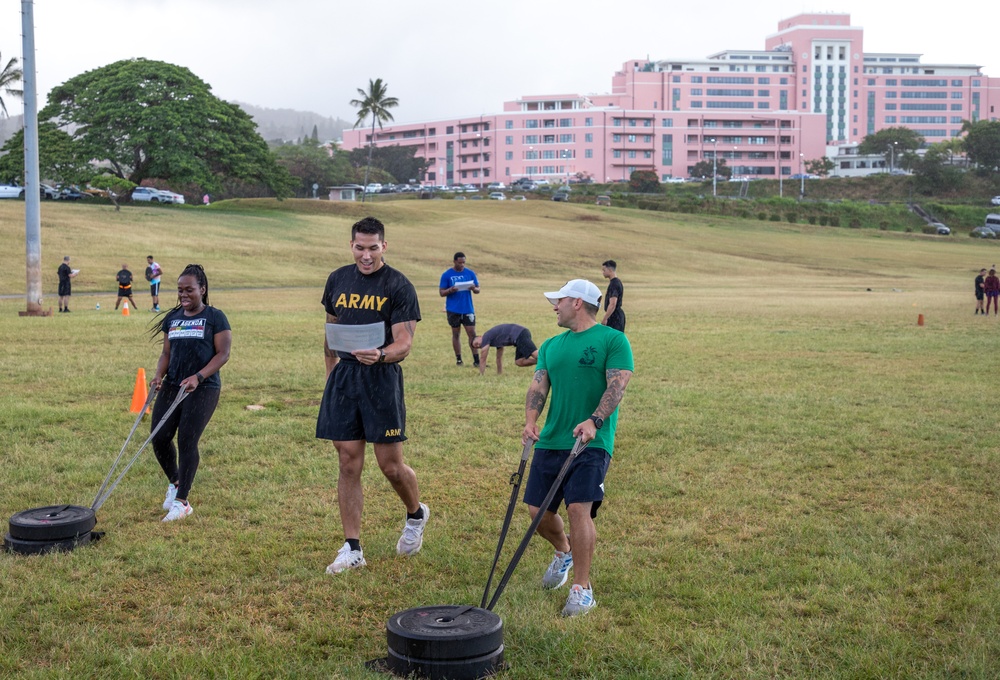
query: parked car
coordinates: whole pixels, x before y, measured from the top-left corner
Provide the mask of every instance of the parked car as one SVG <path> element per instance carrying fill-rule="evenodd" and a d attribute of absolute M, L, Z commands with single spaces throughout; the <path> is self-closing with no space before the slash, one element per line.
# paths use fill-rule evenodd
<path fill-rule="evenodd" d="M 158 190 L 163 198 L 163 202 L 168 202 L 178 204 L 185 204 L 185 199 L 183 195 L 178 193 L 167 190 Z"/>
<path fill-rule="evenodd" d="M 533 183 L 538 186 L 544 186 L 549 184 L 549 181 L 545 178 L 541 178 L 533 180 Z"/>
<path fill-rule="evenodd" d="M 684 178 L 678 177 L 670 177 L 666 179 L 665 178 L 664 183 L 683 183 L 686 181 Z"/>
<path fill-rule="evenodd" d="M 0 184 L 0 199 L 7 198 L 21 198 L 23 195 L 24 188 L 14 184 L 5 184 Z"/>
<path fill-rule="evenodd" d="M 60 191 L 58 197 L 62 200 L 79 200 L 85 197 L 89 197 L 89 195 L 83 193 L 74 187 L 66 187 Z"/>
<path fill-rule="evenodd" d="M 596 205 L 601 206 L 611 206 L 611 200 L 609 196 L 605 195 L 599 195 L 596 199 Z"/>
<path fill-rule="evenodd" d="M 40 185 L 40 198 L 45 199 L 54 199 L 58 197 L 58 191 L 53 187 L 44 183 Z"/>
<path fill-rule="evenodd" d="M 991 200 L 991 205 L 996 206 L 1000 206 L 1000 196 L 994 196 Z"/>
<path fill-rule="evenodd" d="M 502 191 L 507 188 L 503 182 L 494 182 L 487 185 L 487 190 L 492 191 Z"/>
<path fill-rule="evenodd" d="M 489 199 L 494 200 L 506 200 L 506 197 L 504 193 L 499 191 L 494 191 L 489 194 Z"/>
<path fill-rule="evenodd" d="M 979 226 L 975 228 L 970 232 L 970 236 L 987 239 L 996 239 L 998 234 L 994 229 L 987 225 Z"/>
<path fill-rule="evenodd" d="M 160 191 L 151 187 L 145 187 L 142 186 L 133 188 L 131 197 L 133 201 L 142 202 L 153 202 L 157 203 L 164 202 L 169 202 L 161 196 Z"/>
<path fill-rule="evenodd" d="M 569 193 L 564 191 L 557 191 L 552 195 L 551 200 L 561 202 L 569 202 Z"/>
<path fill-rule="evenodd" d="M 382 188 L 382 183 L 369 183 L 365 189 L 365 193 L 379 193 Z"/>
<path fill-rule="evenodd" d="M 939 222 L 932 222 L 929 226 L 934 228 L 936 235 L 950 235 L 951 232 L 949 227 Z"/>
<path fill-rule="evenodd" d="M 510 198 L 510 200 L 517 201 L 525 201 L 526 197 L 522 195 L 518 194 L 520 195 L 515 195 Z"/>

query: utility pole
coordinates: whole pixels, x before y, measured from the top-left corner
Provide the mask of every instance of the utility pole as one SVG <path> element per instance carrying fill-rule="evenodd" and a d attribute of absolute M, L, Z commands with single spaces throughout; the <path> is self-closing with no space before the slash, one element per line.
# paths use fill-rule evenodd
<path fill-rule="evenodd" d="M 40 201 L 40 190 L 38 146 L 37 95 L 33 17 L 33 0 L 22 0 L 23 99 L 25 132 L 24 136 L 25 222 L 26 244 L 26 311 L 19 312 L 19 316 L 51 316 L 52 309 L 42 310 L 43 298 L 41 276 Z"/>

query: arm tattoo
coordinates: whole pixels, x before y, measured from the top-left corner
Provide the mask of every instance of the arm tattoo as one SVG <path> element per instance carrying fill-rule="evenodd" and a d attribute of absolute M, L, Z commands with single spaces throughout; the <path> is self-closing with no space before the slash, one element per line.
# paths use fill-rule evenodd
<path fill-rule="evenodd" d="M 543 370 L 536 370 L 532 383 L 529 387 L 526 399 L 526 411 L 540 414 L 544 408 L 546 401 L 549 388 L 547 375 L 547 371 Z"/>
<path fill-rule="evenodd" d="M 607 387 L 595 412 L 600 417 L 608 417 L 618 406 L 623 396 L 627 385 L 632 375 L 632 371 L 617 369 L 609 369 L 606 371 L 607 383 Z"/>
<path fill-rule="evenodd" d="M 415 334 L 416 322 L 411 320 L 404 322 L 404 327 L 412 338 Z"/>

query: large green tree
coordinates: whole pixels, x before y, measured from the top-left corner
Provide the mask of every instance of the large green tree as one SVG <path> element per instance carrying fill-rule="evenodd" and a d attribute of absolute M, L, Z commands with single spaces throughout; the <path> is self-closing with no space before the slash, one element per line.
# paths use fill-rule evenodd
<path fill-rule="evenodd" d="M 356 128 L 363 123 L 371 116 L 372 131 L 369 146 L 369 161 L 366 167 L 365 178 L 365 184 L 367 185 L 368 168 L 371 164 L 371 153 L 374 146 L 376 123 L 381 130 L 383 123 L 395 120 L 389 110 L 398 106 L 398 99 L 387 95 L 387 84 L 383 83 L 382 78 L 370 80 L 367 91 L 360 88 L 356 89 L 361 99 L 354 99 L 349 102 L 351 106 L 358 108 L 358 114 L 354 127 Z M 363 194 L 363 203 L 365 195 Z"/>
<path fill-rule="evenodd" d="M 894 167 L 903 167 L 912 154 L 924 144 L 924 137 L 910 128 L 898 126 L 885 128 L 864 138 L 858 148 L 858 153 L 864 155 L 882 155 L 887 165 L 891 164 Z"/>
<path fill-rule="evenodd" d="M 366 150 L 359 148 L 352 150 L 349 154 L 350 164 L 356 168 L 363 168 L 369 166 L 373 169 L 379 169 L 391 174 L 395 182 L 406 183 L 411 179 L 420 180 L 424 175 L 429 165 L 428 161 L 424 158 L 416 156 L 417 147 L 407 147 L 395 144 L 369 150 L 370 156 L 366 161 Z"/>
<path fill-rule="evenodd" d="M 19 61 L 16 57 L 12 57 L 0 71 L 0 111 L 4 116 L 10 117 L 2 93 L 6 93 L 8 96 L 23 97 L 23 91 L 14 85 L 23 79 L 23 71 L 18 65 Z M 0 58 L 0 64 L 4 63 L 1 56 Z"/>
<path fill-rule="evenodd" d="M 287 145 L 276 148 L 275 153 L 278 162 L 295 180 L 295 196 L 312 197 L 312 184 L 318 184 L 321 194 L 330 186 L 354 182 L 354 173 L 347 155 L 335 150 L 332 156 L 324 147 L 315 146 L 311 143 L 303 145 Z"/>
<path fill-rule="evenodd" d="M 39 173 L 43 179 L 65 184 L 84 184 L 95 174 L 90 162 L 90 158 L 68 133 L 57 128 L 53 122 L 49 121 L 39 124 Z M 0 179 L 23 183 L 24 165 L 24 132 L 23 128 L 15 133 L 0 150 Z"/>
<path fill-rule="evenodd" d="M 237 106 L 218 99 L 211 93 L 211 87 L 186 68 L 159 61 L 133 59 L 120 61 L 79 75 L 54 88 L 49 95 L 49 103 L 39 114 L 39 120 L 51 120 L 67 128 L 88 157 L 109 164 L 114 174 L 138 185 L 147 178 L 160 178 L 176 183 L 195 184 L 215 194 L 227 179 L 259 184 L 278 197 L 289 196 L 290 177 L 276 162 L 249 115 Z"/>
<path fill-rule="evenodd" d="M 972 122 L 965 120 L 961 129 L 965 133 L 964 140 L 964 146 L 969 160 L 977 165 L 980 173 L 988 174 L 1000 170 L 1000 121 L 993 120 L 989 121 L 983 120 Z"/>

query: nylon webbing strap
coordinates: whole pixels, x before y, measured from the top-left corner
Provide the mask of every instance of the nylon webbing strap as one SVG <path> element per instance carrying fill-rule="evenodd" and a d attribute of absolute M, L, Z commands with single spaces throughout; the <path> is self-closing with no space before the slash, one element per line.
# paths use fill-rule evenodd
<path fill-rule="evenodd" d="M 575 458 L 585 447 L 582 436 L 577 438 L 574 445 L 534 518 L 515 552 L 486 609 L 492 610 L 498 600 L 515 568 L 554 497 L 566 474 L 570 465 Z"/>
<path fill-rule="evenodd" d="M 149 436 L 115 480 L 107 489 L 102 496 L 100 495 L 94 501 L 92 508 L 95 512 L 101 507 L 130 468 L 136 461 L 141 453 L 150 442 L 177 407 L 189 393 L 185 390 L 180 388 L 177 395 L 166 412 L 151 432 Z M 114 470 L 114 466 L 112 466 L 112 471 L 108 473 L 110 477 Z"/>
<path fill-rule="evenodd" d="M 95 497 L 95 504 L 104 492 L 125 450 L 143 418 L 158 393 L 158 390 L 150 390 L 146 400 L 135 421 L 119 453 L 107 474 L 100 488 Z"/>
<path fill-rule="evenodd" d="M 511 521 L 516 504 L 518 492 L 522 481 L 525 467 L 534 445 L 533 440 L 524 445 L 518 469 L 510 478 L 512 489 L 510 499 L 502 526 L 494 559 L 489 574 L 484 591 L 480 607 L 485 607 L 494 575 Z"/>

